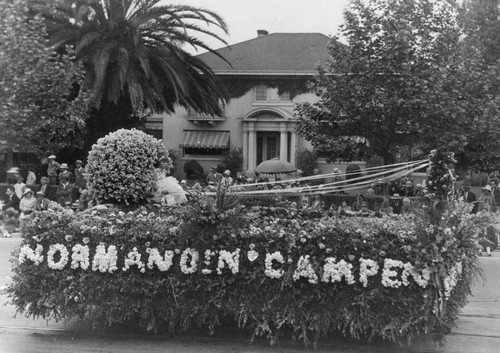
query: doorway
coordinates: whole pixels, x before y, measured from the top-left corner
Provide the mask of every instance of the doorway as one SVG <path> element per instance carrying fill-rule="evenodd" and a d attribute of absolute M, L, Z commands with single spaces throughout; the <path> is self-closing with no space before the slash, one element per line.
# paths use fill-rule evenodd
<path fill-rule="evenodd" d="M 264 161 L 269 160 L 273 158 L 279 158 L 280 154 L 280 132 L 263 132 L 259 131 L 257 134 L 257 165 Z"/>

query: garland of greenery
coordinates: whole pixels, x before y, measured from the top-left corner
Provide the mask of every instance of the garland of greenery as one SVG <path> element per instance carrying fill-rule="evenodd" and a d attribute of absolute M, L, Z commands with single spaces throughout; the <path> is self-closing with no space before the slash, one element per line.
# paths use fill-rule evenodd
<path fill-rule="evenodd" d="M 278 93 L 289 92 L 292 100 L 297 95 L 308 91 L 307 84 L 309 79 L 301 78 L 279 78 L 233 77 L 229 77 L 221 79 L 232 98 L 239 98 L 245 94 L 254 87 L 260 84 L 265 84 L 269 87 L 274 88 L 278 88 Z"/>

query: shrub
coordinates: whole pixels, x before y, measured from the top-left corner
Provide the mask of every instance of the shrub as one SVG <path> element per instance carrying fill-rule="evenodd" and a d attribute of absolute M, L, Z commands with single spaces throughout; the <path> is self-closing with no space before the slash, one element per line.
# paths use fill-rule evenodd
<path fill-rule="evenodd" d="M 240 148 L 232 148 L 224 154 L 224 164 L 225 168 L 231 171 L 232 178 L 236 178 L 237 172 L 241 171 L 243 167 L 243 156 L 242 149 Z"/>
<path fill-rule="evenodd" d="M 307 150 L 303 150 L 305 151 L 298 152 L 297 155 L 297 163 L 296 167 L 301 170 L 304 174 L 304 176 L 309 176 L 314 174 L 314 169 L 316 168 L 317 162 L 317 156 L 314 152 Z"/>
<path fill-rule="evenodd" d="M 155 179 L 155 166 L 160 156 L 165 155 L 166 151 L 161 141 L 141 131 L 133 129 L 129 130 L 121 129 L 100 139 L 93 145 L 88 157 L 88 163 L 86 167 L 88 189 L 100 200 L 106 202 L 130 204 L 135 203 L 140 203 L 148 198 L 153 190 Z"/>
<path fill-rule="evenodd" d="M 359 177 L 362 176 L 361 168 L 356 164 L 349 164 L 346 168 L 346 180 L 354 179 Z"/>
<path fill-rule="evenodd" d="M 202 180 L 203 178 L 204 170 L 203 168 L 198 161 L 194 160 L 190 160 L 185 163 L 183 168 L 184 172 L 186 175 L 186 179 L 191 180 Z"/>

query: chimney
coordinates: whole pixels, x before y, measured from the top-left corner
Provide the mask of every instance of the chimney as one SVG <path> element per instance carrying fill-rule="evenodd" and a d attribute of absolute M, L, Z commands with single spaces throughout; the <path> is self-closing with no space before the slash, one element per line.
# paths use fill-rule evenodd
<path fill-rule="evenodd" d="M 268 34 L 268 31 L 260 29 L 261 30 L 257 30 L 257 34 L 259 38 L 260 37 L 264 36 Z"/>

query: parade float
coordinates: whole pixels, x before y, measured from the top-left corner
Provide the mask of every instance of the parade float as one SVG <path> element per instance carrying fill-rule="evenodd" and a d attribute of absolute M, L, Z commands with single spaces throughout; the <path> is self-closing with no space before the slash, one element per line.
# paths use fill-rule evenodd
<path fill-rule="evenodd" d="M 478 234 L 484 222 L 482 216 L 471 214 L 469 205 L 447 197 L 453 183 L 453 155 L 438 150 L 431 155 L 426 183 L 429 206 L 408 219 L 397 215 L 387 217 L 360 217 L 300 210 L 283 199 L 275 204 L 253 205 L 243 201 L 238 193 L 221 190 L 213 196 L 196 195 L 185 205 L 162 207 L 145 202 L 154 188 L 154 167 L 162 152 L 158 144 L 137 132 L 121 131 L 113 143 L 98 142 L 89 156 L 89 184 L 102 201 L 114 201 L 112 205 L 101 205 L 74 215 L 61 212 L 41 212 L 24 231 L 24 240 L 13 258 L 14 278 L 8 292 L 17 311 L 28 316 L 60 320 L 83 318 L 108 325 L 133 321 L 148 331 L 178 333 L 201 327 L 211 334 L 229 322 L 249 334 L 250 339 L 262 336 L 274 344 L 282 334 L 312 344 L 334 332 L 362 340 L 381 339 L 407 344 L 420 335 L 431 334 L 439 336 L 449 331 L 470 294 L 472 282 L 481 273 L 478 264 Z M 115 157 L 118 149 L 121 155 L 130 154 L 128 158 Z M 100 163 L 93 163 L 95 154 L 99 155 Z M 127 143 L 119 142 L 124 135 Z"/>

